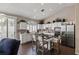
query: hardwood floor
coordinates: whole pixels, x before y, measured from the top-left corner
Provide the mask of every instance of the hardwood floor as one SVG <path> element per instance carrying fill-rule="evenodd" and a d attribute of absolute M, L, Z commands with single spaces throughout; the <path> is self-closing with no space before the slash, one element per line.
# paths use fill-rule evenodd
<path fill-rule="evenodd" d="M 24 44 L 20 45 L 20 46 L 18 54 L 21 55 L 36 55 L 36 49 L 32 48 L 32 43 L 28 43 Z"/>
<path fill-rule="evenodd" d="M 75 50 L 76 49 L 72 48 L 65 46 L 61 45 L 60 50 L 60 55 L 75 55 Z"/>
<path fill-rule="evenodd" d="M 18 54 L 21 55 L 37 55 L 36 52 L 35 45 L 32 49 L 32 43 L 28 43 L 20 45 L 19 51 Z M 66 47 L 68 46 L 62 46 L 61 44 L 60 49 L 60 54 L 58 55 L 75 55 L 74 50 L 74 48 Z M 52 53 L 53 53 L 53 52 L 52 51 Z"/>

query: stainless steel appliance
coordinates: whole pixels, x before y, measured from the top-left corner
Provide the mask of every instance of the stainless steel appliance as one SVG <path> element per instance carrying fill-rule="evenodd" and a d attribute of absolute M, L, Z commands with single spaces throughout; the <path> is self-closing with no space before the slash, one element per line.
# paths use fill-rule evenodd
<path fill-rule="evenodd" d="M 73 48 L 75 47 L 75 25 L 73 23 L 72 25 L 66 24 L 65 27 L 65 31 L 63 31 L 64 34 L 62 36 L 62 44 Z"/>
<path fill-rule="evenodd" d="M 67 36 L 66 41 L 67 46 L 74 47 L 75 47 L 75 25 L 67 25 L 67 26 L 66 29 L 67 27 L 66 33 L 66 38 Z"/>

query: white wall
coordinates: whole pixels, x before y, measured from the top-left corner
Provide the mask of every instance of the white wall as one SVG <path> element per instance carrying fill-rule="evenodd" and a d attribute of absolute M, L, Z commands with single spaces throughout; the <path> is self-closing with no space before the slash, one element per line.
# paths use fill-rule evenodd
<path fill-rule="evenodd" d="M 66 7 L 61 10 L 60 10 L 53 15 L 46 19 L 45 19 L 44 23 L 51 22 L 57 18 L 63 18 L 68 19 L 65 21 L 75 21 L 75 5 L 67 7 Z"/>
<path fill-rule="evenodd" d="M 75 47 L 75 53 L 78 54 L 79 54 L 79 4 L 77 4 L 76 7 L 76 38 L 75 43 L 76 47 L 75 45 L 76 49 Z"/>

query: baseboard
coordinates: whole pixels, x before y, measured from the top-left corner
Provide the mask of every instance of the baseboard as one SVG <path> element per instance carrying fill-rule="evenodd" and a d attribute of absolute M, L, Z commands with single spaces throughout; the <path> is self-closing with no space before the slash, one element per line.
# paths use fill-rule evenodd
<path fill-rule="evenodd" d="M 32 43 L 32 41 L 30 41 L 22 43 L 22 45 L 25 44 Z"/>
<path fill-rule="evenodd" d="M 79 55 L 79 53 L 77 52 L 74 53 L 77 55 Z"/>

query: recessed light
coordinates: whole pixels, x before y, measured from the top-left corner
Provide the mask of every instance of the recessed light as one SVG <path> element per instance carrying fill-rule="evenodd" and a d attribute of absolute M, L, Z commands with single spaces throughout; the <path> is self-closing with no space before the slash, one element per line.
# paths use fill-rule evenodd
<path fill-rule="evenodd" d="M 50 11 L 52 11 L 51 7 L 49 10 Z"/>
<path fill-rule="evenodd" d="M 33 11 L 36 12 L 38 10 L 34 9 Z"/>
<path fill-rule="evenodd" d="M 44 5 L 44 3 L 41 3 L 41 5 Z"/>
<path fill-rule="evenodd" d="M 42 14 L 45 15 L 45 13 Z"/>
<path fill-rule="evenodd" d="M 36 16 L 33 17 L 36 18 Z"/>
<path fill-rule="evenodd" d="M 1 19 L 0 21 L 1 23 Z"/>
<path fill-rule="evenodd" d="M 0 14 L 1 15 L 6 15 L 4 14 Z"/>

